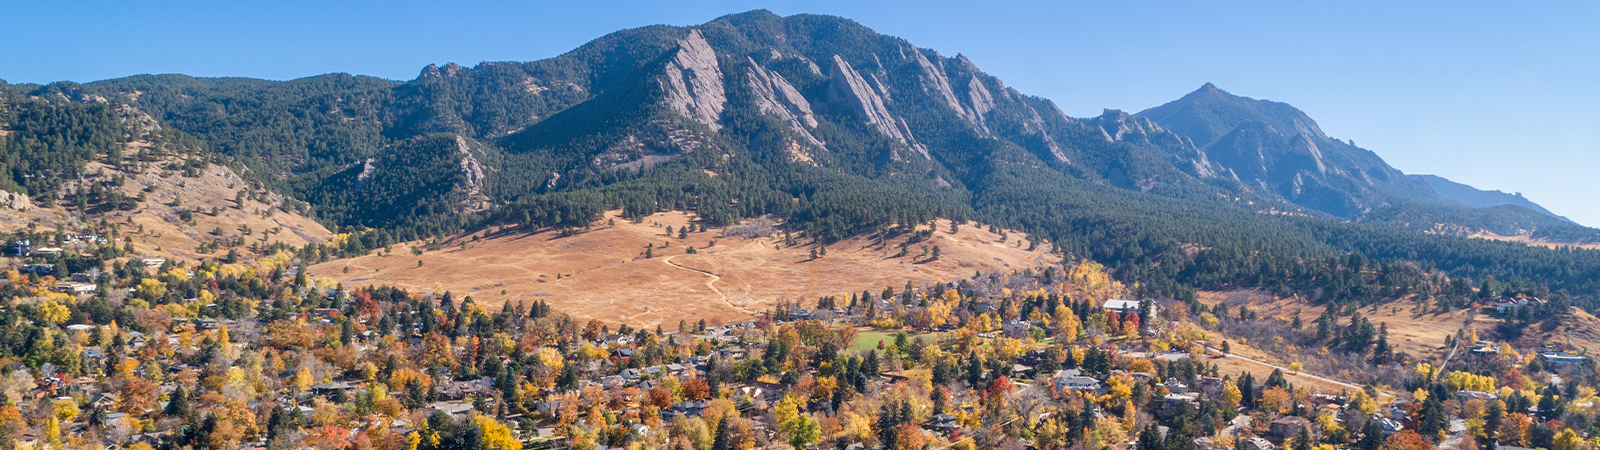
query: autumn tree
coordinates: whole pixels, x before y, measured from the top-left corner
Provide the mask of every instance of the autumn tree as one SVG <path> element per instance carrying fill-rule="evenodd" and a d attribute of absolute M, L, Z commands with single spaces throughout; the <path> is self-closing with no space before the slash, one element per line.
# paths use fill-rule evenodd
<path fill-rule="evenodd" d="M 1385 442 L 1383 446 L 1383 450 L 1432 450 L 1432 444 L 1420 434 L 1411 430 L 1403 430 L 1389 437 Z"/>
<path fill-rule="evenodd" d="M 799 414 L 782 425 L 782 430 L 789 435 L 788 443 L 797 450 L 802 450 L 808 445 L 817 442 L 820 436 L 820 427 L 817 421 L 805 414 Z"/>
<path fill-rule="evenodd" d="M 480 415 L 473 418 L 475 426 L 480 430 L 482 438 L 482 448 L 488 450 L 521 450 L 522 444 L 513 436 L 509 427 L 489 417 Z"/>

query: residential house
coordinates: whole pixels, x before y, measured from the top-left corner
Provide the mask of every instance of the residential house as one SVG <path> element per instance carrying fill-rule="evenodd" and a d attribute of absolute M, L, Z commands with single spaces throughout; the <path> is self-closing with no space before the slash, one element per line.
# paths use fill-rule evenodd
<path fill-rule="evenodd" d="M 1114 299 L 1106 301 L 1103 305 L 1103 308 L 1125 314 L 1137 313 L 1140 309 L 1142 305 L 1142 301 L 1132 300 L 1123 300 Z M 1154 305 L 1151 305 L 1151 313 L 1155 311 Z"/>
<path fill-rule="evenodd" d="M 937 432 L 947 434 L 952 432 L 960 428 L 959 424 L 956 417 L 945 413 L 934 414 L 927 422 L 922 424 L 923 428 Z"/>
<path fill-rule="evenodd" d="M 1302 417 L 1296 416 L 1284 416 L 1275 420 L 1270 423 L 1270 433 L 1277 437 L 1285 439 L 1296 437 L 1303 430 L 1314 435 L 1317 430 L 1313 427 L 1310 421 Z"/>
<path fill-rule="evenodd" d="M 1098 392 L 1102 387 L 1100 381 L 1094 378 L 1076 375 L 1068 371 L 1058 371 L 1056 376 L 1052 380 L 1052 384 L 1055 390 L 1060 391 L 1074 390 L 1077 391 L 1089 391 Z"/>
<path fill-rule="evenodd" d="M 1489 306 L 1495 309 L 1497 313 L 1504 314 L 1525 308 L 1531 306 L 1543 306 L 1547 301 L 1538 298 L 1526 297 L 1518 297 L 1516 298 L 1503 298 L 1496 300 Z"/>
<path fill-rule="evenodd" d="M 679 416 L 692 417 L 699 417 L 710 405 L 703 402 L 696 402 L 688 401 L 671 405 L 667 410 L 661 412 L 663 419 L 671 419 Z"/>
<path fill-rule="evenodd" d="M 89 283 L 63 282 L 55 285 L 55 291 L 64 293 L 77 295 L 86 294 L 92 294 L 97 291 L 97 285 Z"/>
<path fill-rule="evenodd" d="M 1189 392 L 1189 387 L 1176 378 L 1170 378 L 1163 384 L 1171 394 L 1185 394 Z"/>
<path fill-rule="evenodd" d="M 1549 365 L 1556 367 L 1570 365 L 1581 364 L 1586 361 L 1586 357 L 1565 352 L 1555 351 L 1542 353 L 1541 355 Z"/>
<path fill-rule="evenodd" d="M 52 264 L 26 264 L 18 272 L 25 274 L 50 275 L 54 274 L 55 266 Z"/>
<path fill-rule="evenodd" d="M 339 381 L 337 382 L 321 383 L 313 385 L 310 388 L 313 393 L 317 395 L 324 395 L 347 394 L 353 392 L 357 387 L 349 382 Z"/>
<path fill-rule="evenodd" d="M 1479 340 L 1470 350 L 1473 354 L 1491 354 L 1498 353 L 1498 350 L 1492 342 Z"/>
<path fill-rule="evenodd" d="M 1373 420 L 1381 431 L 1386 437 L 1402 431 L 1405 428 L 1401 422 L 1385 417 L 1380 417 Z"/>
<path fill-rule="evenodd" d="M 1164 396 L 1165 401 L 1170 405 L 1177 405 L 1181 403 L 1189 403 L 1192 405 L 1198 405 L 1198 398 L 1196 395 L 1188 394 L 1179 394 L 1174 393 Z"/>
<path fill-rule="evenodd" d="M 428 405 L 429 410 L 443 412 L 448 415 L 455 416 L 461 416 L 469 413 L 474 409 L 470 403 L 456 402 L 435 402 Z"/>
<path fill-rule="evenodd" d="M 1251 437 L 1242 439 L 1244 449 L 1249 450 L 1269 450 L 1274 448 L 1274 445 L 1269 441 L 1260 437 Z"/>
<path fill-rule="evenodd" d="M 493 378 L 482 377 L 477 379 L 464 381 L 451 381 L 440 384 L 439 389 L 441 397 L 450 400 L 458 400 L 493 393 Z"/>

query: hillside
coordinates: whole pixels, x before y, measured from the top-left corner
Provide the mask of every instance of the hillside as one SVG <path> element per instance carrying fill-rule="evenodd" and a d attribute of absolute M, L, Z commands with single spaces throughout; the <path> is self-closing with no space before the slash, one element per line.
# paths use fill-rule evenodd
<path fill-rule="evenodd" d="M 1497 190 L 1483 190 L 1464 184 L 1455 182 L 1436 175 L 1410 175 L 1411 177 L 1425 182 L 1442 196 L 1453 201 L 1475 208 L 1488 208 L 1505 205 L 1516 205 L 1546 215 L 1570 222 L 1571 220 L 1554 213 L 1525 197 L 1520 193 L 1510 194 Z"/>
<path fill-rule="evenodd" d="M 1490 207 L 1443 206 L 1425 207 L 1413 204 L 1401 204 L 1374 209 L 1354 219 L 1358 222 L 1426 233 L 1468 237 L 1483 237 L 1498 240 L 1496 236 L 1516 238 L 1531 245 L 1562 246 L 1580 246 L 1600 244 L 1600 229 L 1588 228 L 1557 217 L 1542 214 L 1518 205 L 1502 205 Z"/>
<path fill-rule="evenodd" d="M 131 210 L 96 208 L 81 209 L 60 204 L 49 208 L 13 203 L 22 208 L 0 208 L 0 231 L 10 231 L 33 225 L 43 230 L 54 229 L 78 230 L 98 226 L 102 221 L 119 226 L 122 235 L 133 239 L 134 256 L 156 258 L 196 260 L 224 256 L 234 241 L 242 253 L 252 246 L 263 247 L 278 243 L 298 248 L 310 243 L 324 243 L 332 237 L 331 233 L 315 221 L 281 208 L 283 197 L 263 191 L 254 192 L 258 197 L 246 200 L 241 207 L 235 200 L 241 191 L 250 191 L 249 184 L 227 168 L 208 163 L 193 176 L 183 176 L 154 164 L 143 170 L 119 170 L 96 161 L 86 165 L 87 176 L 67 183 L 67 188 L 74 190 L 97 184 L 113 185 L 112 177 L 124 176 L 123 184 L 111 188 L 130 198 L 145 197 Z M 218 242 L 218 248 L 204 251 L 204 245 Z"/>
<path fill-rule="evenodd" d="M 1583 311 L 1575 311 L 1572 315 L 1535 332 L 1528 332 L 1509 340 L 1494 331 L 1504 321 L 1491 310 L 1485 312 L 1475 309 L 1456 309 L 1448 312 L 1432 311 L 1418 311 L 1415 301 L 1400 301 L 1360 308 L 1358 312 L 1375 325 L 1387 324 L 1389 333 L 1389 342 L 1398 351 L 1417 357 L 1448 354 L 1447 337 L 1455 336 L 1459 330 L 1476 329 L 1481 339 L 1512 344 L 1515 348 L 1532 349 L 1559 349 L 1582 353 L 1600 351 L 1600 318 Z M 1200 298 L 1201 303 L 1211 306 L 1225 302 L 1235 309 L 1240 305 L 1245 305 L 1262 318 L 1289 322 L 1298 312 L 1303 324 L 1309 328 L 1325 310 L 1325 306 L 1290 298 L 1278 298 L 1255 291 L 1234 291 L 1230 292 L 1206 292 Z"/>
<path fill-rule="evenodd" d="M 29 98 L 10 96 L 0 102 L 0 129 L 9 129 L 0 144 L 5 144 L 7 165 L 13 169 L 4 180 L 12 192 L 0 193 L 0 231 L 35 230 L 117 235 L 117 248 L 133 250 L 123 256 L 194 260 L 226 256 L 233 249 L 246 259 L 271 247 L 299 248 L 328 241 L 333 235 L 320 224 L 304 215 L 304 204 L 265 189 L 212 159 L 213 155 L 184 133 L 166 128 L 141 110 L 93 96 L 70 98 L 61 95 Z"/>
<path fill-rule="evenodd" d="M 978 271 L 1007 271 L 1060 263 L 1047 244 L 1028 252 L 1025 235 L 1011 232 L 1006 242 L 998 242 L 999 235 L 968 225 L 950 235 L 948 221 L 941 221 L 929 239 L 910 246 L 909 255 L 897 257 L 897 246 L 910 236 L 890 238 L 883 249 L 870 236 L 857 236 L 829 245 L 826 256 L 811 260 L 809 244 L 783 248 L 782 234 L 761 238 L 719 237 L 725 229 L 715 228 L 689 234 L 685 239 L 664 236 L 666 226 L 680 230 L 692 218 L 679 212 L 648 215 L 637 224 L 612 213 L 594 230 L 568 236 L 551 229 L 532 234 L 511 229 L 451 237 L 432 251 L 425 242 L 397 244 L 390 251 L 351 259 L 335 260 L 310 267 L 311 275 L 341 282 L 347 287 L 389 285 L 424 292 L 447 292 L 472 296 L 479 305 L 542 301 L 578 317 L 649 327 L 675 327 L 679 320 L 732 323 L 773 307 L 779 302 L 804 300 L 810 305 L 823 295 L 847 296 L 864 287 L 902 287 L 906 282 L 921 284 L 966 278 Z M 941 253 L 937 259 L 922 255 L 922 246 L 939 246 Z M 649 245 L 653 258 L 642 257 Z M 691 245 L 699 252 L 686 254 Z M 412 249 L 425 249 L 419 256 Z"/>

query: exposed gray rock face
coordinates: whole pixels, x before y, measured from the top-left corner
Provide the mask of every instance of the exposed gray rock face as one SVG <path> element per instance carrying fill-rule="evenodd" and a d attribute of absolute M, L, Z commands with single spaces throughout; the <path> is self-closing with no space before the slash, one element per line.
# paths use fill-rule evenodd
<path fill-rule="evenodd" d="M 927 58 L 923 54 L 921 50 L 914 49 L 909 53 L 913 54 L 913 59 L 919 67 L 923 90 L 930 93 L 943 102 L 963 118 L 970 122 L 975 121 L 969 112 L 958 100 L 952 89 L 949 81 L 942 68 L 936 66 Z"/>
<path fill-rule="evenodd" d="M 592 165 L 610 170 L 626 169 L 636 172 L 646 169 L 658 164 L 700 149 L 708 144 L 710 138 L 676 120 L 664 118 L 657 118 L 649 121 L 636 132 L 618 141 L 593 158 Z"/>
<path fill-rule="evenodd" d="M 964 105 L 953 89 L 953 84 L 949 79 L 943 67 L 942 59 L 937 64 L 927 58 L 921 50 L 913 48 L 910 52 L 912 58 L 918 67 L 923 89 L 938 99 L 964 120 L 973 126 L 984 135 L 992 135 L 984 115 L 994 109 L 995 105 L 993 96 L 974 75 L 968 82 L 968 102 Z"/>
<path fill-rule="evenodd" d="M 747 56 L 751 69 L 748 75 L 748 82 L 753 93 L 756 106 L 760 112 L 774 114 L 787 122 L 796 133 L 800 135 L 808 142 L 818 147 L 824 147 L 823 143 L 812 135 L 810 129 L 818 126 L 810 104 L 781 74 L 766 70 Z"/>
<path fill-rule="evenodd" d="M 726 94 L 720 69 L 715 52 L 697 28 L 680 42 L 677 54 L 667 65 L 664 71 L 665 78 L 660 82 L 667 94 L 666 103 L 673 110 L 686 117 L 703 124 L 715 131 L 720 129 L 718 122 L 726 104 Z"/>
<path fill-rule="evenodd" d="M 1169 131 L 1147 118 L 1131 115 L 1119 110 L 1106 110 L 1101 116 L 1090 119 L 1087 123 L 1102 132 L 1102 136 L 1108 141 L 1130 143 L 1147 149 L 1164 151 L 1179 160 L 1174 163 L 1196 177 L 1205 178 L 1225 176 L 1226 171 L 1221 165 L 1211 161 L 1206 152 L 1196 147 L 1188 138 Z"/>
<path fill-rule="evenodd" d="M 154 133 L 162 130 L 160 123 L 154 118 L 142 111 L 127 104 L 117 104 L 116 111 L 120 120 L 125 126 L 147 133 Z M 105 102 L 102 98 L 101 102 Z"/>
<path fill-rule="evenodd" d="M 368 158 L 363 162 L 362 171 L 357 176 L 358 182 L 364 183 L 373 176 L 377 169 L 377 167 L 374 163 L 376 158 Z"/>
<path fill-rule="evenodd" d="M 895 117 L 887 111 L 884 100 L 873 86 L 840 57 L 835 54 L 833 75 L 828 94 L 828 103 L 841 105 L 862 115 L 864 121 L 875 130 L 904 144 L 925 158 L 929 158 L 927 148 L 915 140 L 904 120 Z"/>
<path fill-rule="evenodd" d="M 32 209 L 33 205 L 30 198 L 26 194 L 20 193 L 4 192 L 0 194 L 0 207 L 21 211 Z"/>
<path fill-rule="evenodd" d="M 987 123 L 985 117 L 987 113 L 994 110 L 996 106 L 994 97 L 977 76 L 973 76 L 969 81 L 968 85 L 971 110 L 972 121 L 986 133 L 988 133 Z"/>
<path fill-rule="evenodd" d="M 459 163 L 460 170 L 464 177 L 465 183 L 456 187 L 456 193 L 460 199 L 456 205 L 456 211 L 461 212 L 474 212 L 486 210 L 492 205 L 492 201 L 488 195 L 484 193 L 485 167 L 474 155 L 472 150 L 467 141 L 458 134 L 455 138 L 457 146 L 457 151 L 461 159 Z"/>
<path fill-rule="evenodd" d="M 1068 163 L 1072 162 L 1064 151 L 1047 130 L 1044 118 L 1036 108 L 1026 102 L 1021 101 L 1022 95 L 1011 88 L 1007 88 L 1001 91 L 1007 101 L 1020 103 L 1029 114 L 1020 122 L 1023 132 L 1030 135 L 1038 136 L 1044 143 L 1051 155 L 1057 162 Z M 1051 108 L 1049 113 L 1066 122 L 1075 122 L 1058 109 L 1053 103 L 1047 101 L 1043 103 Z"/>

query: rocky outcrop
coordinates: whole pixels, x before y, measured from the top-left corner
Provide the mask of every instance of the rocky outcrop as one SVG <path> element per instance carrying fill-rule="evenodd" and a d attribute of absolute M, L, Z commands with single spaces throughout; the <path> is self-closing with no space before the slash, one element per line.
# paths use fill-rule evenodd
<path fill-rule="evenodd" d="M 471 148 L 462 136 L 457 135 L 455 139 L 457 152 L 460 158 L 459 169 L 463 176 L 464 183 L 456 187 L 456 193 L 460 199 L 456 205 L 456 211 L 461 212 L 476 212 L 485 210 L 492 206 L 492 201 L 485 192 L 485 166 L 475 157 Z"/>
<path fill-rule="evenodd" d="M 984 115 L 995 109 L 994 97 L 974 74 L 967 84 L 968 94 L 967 103 L 963 104 L 956 93 L 941 64 L 936 64 L 925 56 L 921 50 L 913 48 L 910 53 L 919 70 L 920 79 L 923 90 L 948 107 L 960 117 L 986 136 L 991 134 Z"/>
<path fill-rule="evenodd" d="M 1199 149 L 1187 138 L 1165 129 L 1151 120 L 1143 117 L 1131 115 L 1119 110 L 1105 110 L 1102 115 L 1088 120 L 1087 124 L 1095 127 L 1107 141 L 1128 143 L 1152 150 L 1161 151 L 1176 159 L 1172 161 L 1181 169 L 1187 166 L 1191 175 L 1202 178 L 1222 176 L 1225 170 L 1221 165 L 1211 161 L 1206 152 Z"/>
<path fill-rule="evenodd" d="M 927 148 L 915 140 L 904 120 L 894 117 L 886 108 L 884 98 L 879 95 L 879 91 L 857 72 L 849 63 L 836 54 L 833 59 L 834 67 L 827 98 L 830 104 L 839 105 L 860 115 L 869 127 L 905 145 L 925 158 L 929 157 Z"/>
<path fill-rule="evenodd" d="M 666 94 L 666 103 L 673 110 L 685 117 L 705 125 L 714 131 L 720 129 L 719 121 L 726 104 L 726 94 L 723 83 L 723 77 L 714 51 L 704 38 L 700 31 L 696 29 L 678 43 L 679 47 L 677 53 L 664 69 L 664 78 L 660 82 Z"/>
<path fill-rule="evenodd" d="M 613 144 L 604 151 L 594 157 L 592 164 L 597 167 L 612 170 L 625 169 L 638 172 L 682 155 L 696 151 L 708 144 L 711 138 L 696 130 L 685 126 L 678 121 L 665 118 L 656 118 L 646 123 L 635 132 Z"/>
<path fill-rule="evenodd" d="M 419 75 L 419 78 L 432 80 L 435 79 L 460 76 L 464 73 L 465 69 L 453 62 L 451 62 L 442 67 L 432 64 L 426 65 Z"/>
<path fill-rule="evenodd" d="M 753 92 L 755 105 L 760 112 L 777 116 L 789 124 L 792 130 L 814 146 L 824 147 L 823 143 L 812 135 L 810 130 L 818 125 L 809 102 L 780 74 L 766 70 L 753 60 L 747 57 L 750 68 L 748 79 L 749 86 Z"/>
<path fill-rule="evenodd" d="M 973 121 L 987 132 L 985 115 L 994 110 L 996 106 L 994 97 L 976 75 L 970 78 L 968 85 L 968 91 L 971 108 L 970 112 Z"/>
<path fill-rule="evenodd" d="M 19 211 L 26 211 L 32 209 L 33 205 L 29 196 L 24 193 L 6 192 L 0 192 L 0 207 L 6 208 Z"/>
<path fill-rule="evenodd" d="M 910 53 L 918 67 L 923 90 L 929 93 L 949 107 L 964 119 L 973 121 L 969 111 L 958 101 L 949 81 L 942 69 L 936 66 L 918 49 L 912 49 Z"/>

